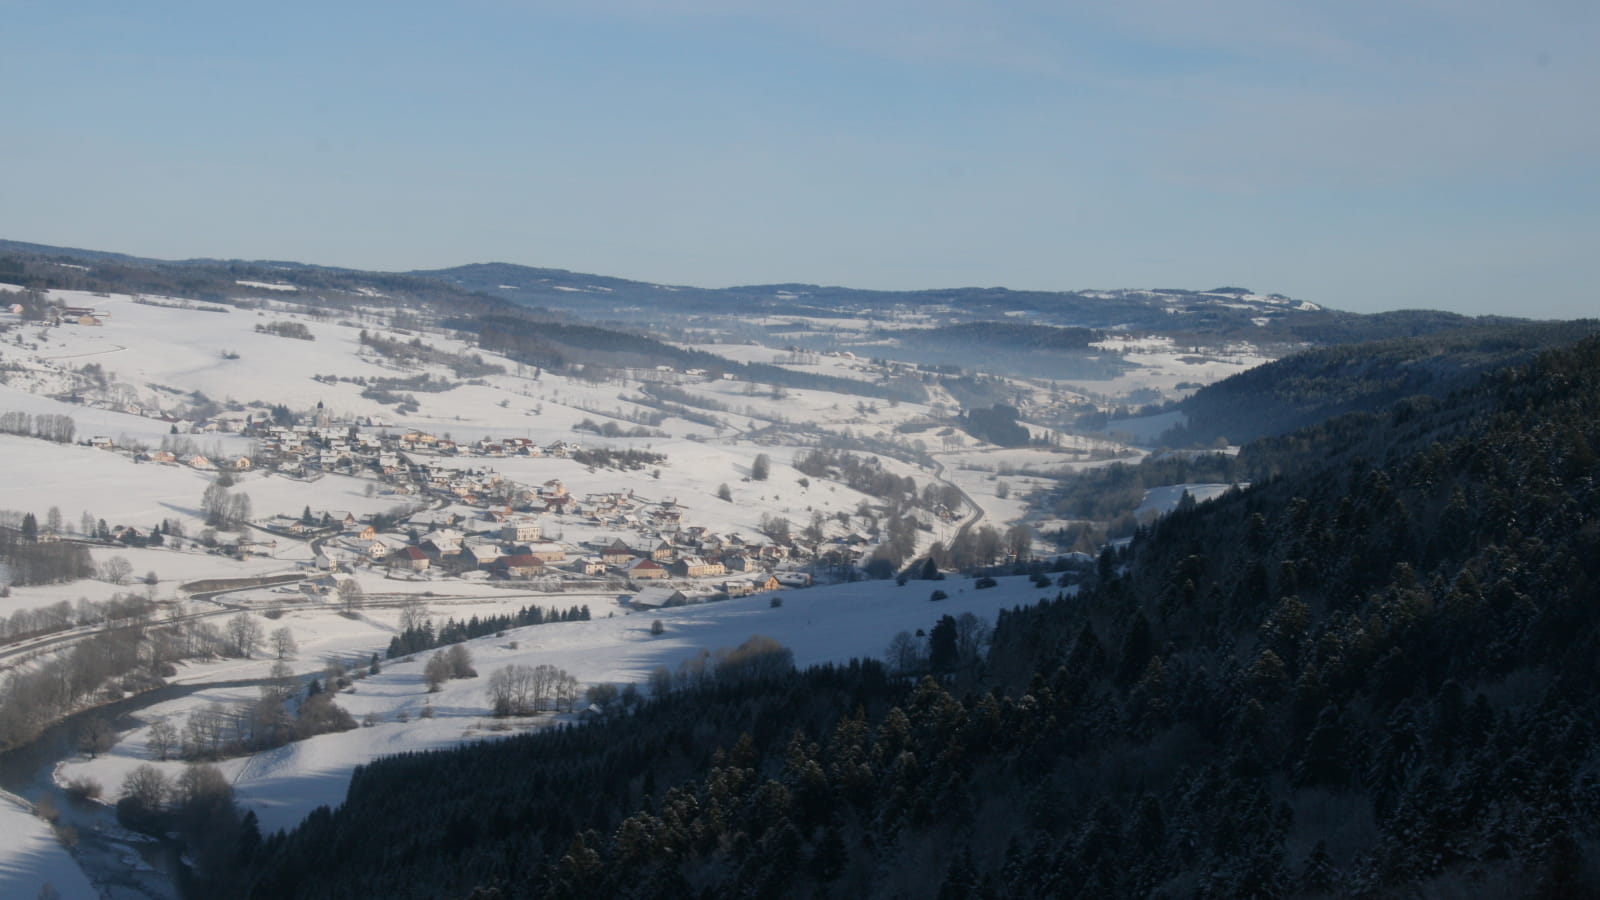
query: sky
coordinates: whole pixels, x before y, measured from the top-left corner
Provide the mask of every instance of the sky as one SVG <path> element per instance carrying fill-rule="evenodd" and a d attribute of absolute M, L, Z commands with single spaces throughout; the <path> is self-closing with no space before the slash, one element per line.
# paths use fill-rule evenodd
<path fill-rule="evenodd" d="M 276 259 L 396 271 L 496 260 L 703 287 L 796 281 L 884 289 L 973 286 L 1052 290 L 1239 285 L 1359 312 L 1418 307 L 1551 318 L 1600 315 L 1594 261 L 1600 238 L 1600 7 L 1587 0 L 1212 0 L 807 0 L 478 0 L 250 4 L 0 1 L 0 238 L 162 257 Z"/>

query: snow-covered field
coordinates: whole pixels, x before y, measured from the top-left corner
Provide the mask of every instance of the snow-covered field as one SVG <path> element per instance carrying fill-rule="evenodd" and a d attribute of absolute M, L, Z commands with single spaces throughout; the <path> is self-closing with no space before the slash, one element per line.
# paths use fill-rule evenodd
<path fill-rule="evenodd" d="M 374 715 L 382 724 L 321 736 L 251 757 L 223 763 L 244 806 L 256 810 L 264 832 L 291 826 L 317 806 L 338 801 L 355 766 L 382 755 L 440 747 L 503 733 L 501 722 L 493 719 L 485 687 L 490 671 L 508 664 L 551 664 L 571 672 L 582 684 L 644 682 L 658 665 L 671 669 L 702 652 L 735 647 L 753 635 L 769 636 L 793 651 L 797 667 L 861 657 L 880 658 L 895 632 L 931 628 L 940 616 L 970 612 L 992 622 L 999 609 L 1034 603 L 1056 590 L 1036 588 L 1026 577 L 1002 578 L 996 588 L 978 591 L 969 580 L 858 583 L 778 592 L 783 604 L 774 608 L 771 594 L 633 614 L 603 599 L 557 595 L 553 600 L 591 603 L 594 620 L 526 627 L 467 643 L 480 677 L 447 682 L 442 691 L 429 695 L 422 675 L 426 654 L 384 665 L 381 674 L 358 681 L 353 692 L 340 694 L 336 701 L 360 721 Z M 130 770 L 150 760 L 146 727 L 127 734 L 111 752 L 95 760 L 77 759 L 61 767 L 58 780 L 87 775 L 106 785 L 109 798 Z M 179 727 L 190 712 L 209 703 L 254 699 L 254 689 L 204 691 L 145 711 L 147 724 L 165 718 Z M 205 674 L 209 680 L 264 675 L 267 661 L 222 663 Z M 316 621 L 352 635 L 359 629 L 337 615 L 323 614 Z M 510 723 L 517 729 L 544 727 L 567 717 L 550 715 Z M 316 625 L 306 621 L 296 632 L 302 636 L 301 668 L 316 657 L 303 652 Z M 945 601 L 929 602 L 934 588 L 950 594 Z M 656 619 L 665 627 L 660 636 L 650 634 Z M 176 772 L 182 762 L 156 763 Z M 432 708 L 433 719 L 420 717 L 425 706 Z M 503 609 L 528 600 L 507 601 Z"/>
<path fill-rule="evenodd" d="M 427 456 L 429 466 L 488 470 L 524 486 L 560 480 L 574 497 L 628 491 L 645 504 L 672 501 L 690 525 L 760 543 L 763 517 L 785 516 L 797 532 L 819 515 L 830 539 L 867 527 L 856 511 L 880 501 L 826 478 L 805 478 L 790 463 L 821 439 L 893 443 L 895 452 L 877 457 L 885 470 L 923 484 L 955 484 L 971 499 L 955 519 L 918 532 L 918 548 L 952 537 L 963 518 L 1002 528 L 1031 517 L 1028 494 L 1071 472 L 1143 456 L 1106 436 L 1061 434 L 1034 427 L 1058 448 L 995 449 L 949 426 L 961 404 L 934 379 L 926 403 L 891 402 L 824 390 L 781 388 L 690 372 L 634 371 L 591 380 L 536 370 L 427 328 L 395 331 L 380 296 L 333 317 L 308 314 L 292 285 L 240 281 L 261 294 L 255 310 L 193 303 L 182 299 L 51 291 L 52 299 L 95 310 L 101 324 L 43 326 L 0 313 L 0 412 L 72 417 L 77 442 L 109 437 L 114 451 L 0 433 L 0 514 L 10 523 L 58 509 L 69 537 L 77 537 L 82 517 L 147 529 L 166 519 L 183 525 L 183 550 L 92 547 L 96 564 L 125 559 L 136 583 L 91 580 L 14 587 L 0 603 L 0 615 L 134 591 L 171 604 L 174 614 L 232 615 L 235 608 L 282 611 L 264 629 L 288 628 L 300 648 L 290 665 L 301 675 L 382 652 L 398 629 L 397 597 L 425 598 L 434 620 L 508 613 L 527 603 L 549 608 L 588 604 L 593 620 L 537 626 L 469 643 L 480 676 L 426 694 L 421 658 L 388 664 L 337 699 L 364 727 L 223 763 L 241 798 L 268 830 L 291 826 L 314 807 L 340 799 L 353 767 L 381 755 L 443 746 L 504 733 L 507 723 L 491 719 L 484 687 L 490 670 L 508 664 L 554 664 L 586 683 L 642 683 L 653 669 L 766 634 L 792 649 L 798 666 L 880 654 L 896 631 L 929 628 L 940 615 L 971 612 L 992 621 L 998 609 L 1037 601 L 1044 593 L 1019 577 L 978 592 L 970 581 L 870 582 L 781 591 L 781 607 L 768 595 L 631 614 L 615 594 L 539 593 L 434 575 L 399 581 L 372 567 L 347 572 L 374 600 L 352 618 L 288 589 L 259 588 L 212 601 L 185 600 L 176 588 L 192 580 L 309 571 L 311 544 L 255 530 L 265 554 L 238 560 L 197 550 L 192 541 L 205 527 L 200 498 L 216 474 L 176 464 L 134 461 L 133 450 L 180 442 L 191 450 L 224 457 L 253 454 L 257 442 L 216 421 L 263 420 L 274 406 L 302 417 L 389 434 L 418 429 L 460 442 L 512 438 L 659 453 L 666 458 L 639 471 L 587 467 L 567 458 Z M 1114 336 L 1107 345 L 1138 365 L 1116 378 L 1082 387 L 1007 380 L 1021 404 L 1058 408 L 1152 390 L 1168 397 L 1264 361 L 1253 347 L 1187 353 L 1167 340 Z M 258 470 L 240 473 L 232 491 L 249 495 L 254 518 L 334 509 L 366 516 L 426 500 L 389 493 L 372 478 L 329 474 L 310 482 Z M 13 804 L 0 803 L 0 897 L 32 897 L 47 879 L 66 897 L 91 895 L 87 883 L 44 824 Z M 113 803 L 125 773 L 148 758 L 148 724 L 162 718 L 178 724 L 203 704 L 254 699 L 255 690 L 211 688 L 151 708 L 109 755 L 66 762 L 56 777 L 93 776 Z M 902 375 L 859 357 L 753 344 L 696 343 L 688 346 L 741 361 L 870 382 Z M 474 355 L 504 371 L 464 380 L 443 366 L 395 362 L 360 341 L 363 329 L 397 342 L 424 341 L 441 354 Z M 660 535 L 575 516 L 547 514 L 544 537 L 572 545 L 621 537 L 636 547 Z M 174 681 L 206 685 L 265 676 L 271 662 L 259 658 L 184 665 Z M 803 323 L 818 334 L 929 326 L 934 320 L 903 310 L 885 321 L 814 318 Z M 450 390 L 413 390 L 414 409 L 362 393 L 375 379 L 448 378 Z M 658 415 L 646 393 L 661 381 L 691 395 L 699 422 Z M 1140 514 L 1170 511 L 1187 488 L 1198 500 L 1219 494 L 1227 485 L 1181 485 L 1150 492 Z M 648 420 L 649 437 L 600 437 L 575 425 L 631 430 Z M 301 341 L 256 329 L 288 323 L 315 338 Z M 564 718 L 544 715 L 509 727 L 538 729 Z M 768 479 L 750 477 L 761 454 L 771 461 Z M 935 585 L 951 596 L 938 604 L 927 599 Z"/>
<path fill-rule="evenodd" d="M 24 900 L 44 896 L 41 892 L 47 885 L 56 891 L 55 896 L 62 898 L 91 898 L 97 896 L 95 889 L 68 851 L 56 838 L 50 826 L 34 814 L 26 802 L 8 793 L 0 792 L 0 848 L 0 897 Z"/>
<path fill-rule="evenodd" d="M 1234 487 L 1247 488 L 1248 484 L 1191 483 L 1170 485 L 1148 489 L 1145 493 L 1143 501 L 1134 511 L 1135 518 L 1143 522 L 1171 512 L 1177 508 L 1186 493 L 1198 503 L 1214 499 L 1221 496 Z"/>

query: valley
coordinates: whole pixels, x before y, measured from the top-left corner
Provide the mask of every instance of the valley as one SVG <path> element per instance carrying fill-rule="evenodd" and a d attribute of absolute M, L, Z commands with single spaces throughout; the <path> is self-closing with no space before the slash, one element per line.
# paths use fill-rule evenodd
<path fill-rule="evenodd" d="M 315 807 L 338 801 L 354 768 L 378 757 L 574 721 L 592 704 L 575 695 L 523 716 L 495 716 L 484 675 L 506 666 L 558 666 L 588 698 L 658 692 L 710 657 L 759 634 L 779 641 L 801 666 L 882 657 L 895 634 L 925 633 L 940 613 L 992 623 L 998 610 L 1049 596 L 1033 578 L 1004 576 L 987 592 L 957 583 L 937 606 L 897 573 L 917 568 L 1071 571 L 1082 566 L 1053 542 L 1070 524 L 1034 501 L 1077 472 L 1146 456 L 1154 435 L 1114 420 L 1264 361 L 1266 351 L 1236 339 L 1181 348 L 1162 335 L 1117 330 L 1074 345 L 1084 380 L 1039 378 L 1037 354 L 1021 367 L 957 366 L 963 352 L 915 351 L 897 336 L 964 318 L 956 305 L 921 312 L 805 309 L 764 318 L 663 314 L 666 341 L 620 354 L 590 332 L 554 366 L 518 337 L 502 352 L 431 303 L 352 281 L 317 293 L 267 276 L 222 279 L 229 295 L 14 287 L 0 319 L 0 442 L 9 471 L 0 526 L 66 555 L 49 564 L 16 560 L 5 571 L 3 665 L 17 684 L 74 665 L 75 652 L 125 635 L 133 665 L 164 669 L 183 697 L 143 706 L 89 756 L 67 755 L 55 769 L 56 786 L 93 783 L 99 802 L 114 803 L 135 769 L 151 765 L 174 785 L 191 759 L 217 759 L 240 808 L 263 833 L 292 827 Z M 250 720 L 271 678 L 340 686 L 335 701 L 357 727 L 279 745 Z M 150 685 L 119 669 L 74 697 L 9 701 L 7 742 L 14 746 L 51 721 Z M 545 625 L 498 628 L 464 642 L 482 676 L 431 687 L 424 673 L 436 630 L 520 614 L 535 608 Z M 999 447 L 963 416 L 992 406 L 1010 411 L 993 420 L 1018 434 Z M 89 873 L 110 896 L 122 896 L 101 857 Z M 425 622 L 431 638 L 421 652 L 398 640 Z M 230 731 L 202 750 L 200 719 Z"/>

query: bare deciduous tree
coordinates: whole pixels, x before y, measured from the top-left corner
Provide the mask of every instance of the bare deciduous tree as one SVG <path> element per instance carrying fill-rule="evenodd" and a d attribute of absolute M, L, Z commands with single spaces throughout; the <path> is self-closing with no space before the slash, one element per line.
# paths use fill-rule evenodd
<path fill-rule="evenodd" d="M 450 646 L 446 652 L 446 658 L 449 664 L 451 678 L 465 679 L 477 677 L 477 673 L 473 666 L 470 652 L 466 646 L 458 643 Z"/>
<path fill-rule="evenodd" d="M 263 628 L 249 612 L 241 612 L 227 620 L 226 630 L 228 642 L 233 655 L 248 658 L 259 648 L 263 640 Z"/>
<path fill-rule="evenodd" d="M 429 692 L 438 692 L 450 677 L 450 665 L 443 651 L 436 651 L 429 659 L 425 666 L 424 675 Z"/>
<path fill-rule="evenodd" d="M 884 654 L 892 672 L 899 675 L 914 674 L 923 668 L 922 648 L 919 641 L 908 631 L 900 631 L 891 640 Z"/>
<path fill-rule="evenodd" d="M 164 809 L 172 796 L 174 788 L 173 784 L 159 768 L 148 764 L 143 764 L 130 771 L 123 781 L 120 790 L 121 797 L 133 801 L 143 812 L 154 812 Z"/>
<path fill-rule="evenodd" d="M 127 559 L 121 556 L 113 556 L 102 565 L 102 576 L 104 580 L 114 584 L 125 585 L 131 581 L 133 572 L 133 566 Z"/>
<path fill-rule="evenodd" d="M 147 745 L 155 758 L 165 761 L 170 755 L 178 746 L 178 736 L 176 728 L 167 720 L 163 719 L 157 721 L 151 725 L 147 739 Z"/>
<path fill-rule="evenodd" d="M 359 583 L 352 579 L 344 579 L 339 582 L 337 589 L 343 613 L 349 616 L 354 616 L 364 603 L 364 592 Z"/>
<path fill-rule="evenodd" d="M 116 731 L 109 721 L 99 716 L 94 716 L 87 720 L 78 730 L 78 744 L 80 749 L 89 754 L 91 759 L 111 749 L 116 741 Z"/>
<path fill-rule="evenodd" d="M 401 606 L 400 613 L 399 628 L 403 632 L 421 629 L 427 619 L 428 613 L 426 605 L 420 600 L 412 598 L 405 601 Z"/>
<path fill-rule="evenodd" d="M 273 630 L 270 636 L 270 645 L 277 659 L 282 660 L 292 658 L 298 653 L 298 646 L 291 631 L 286 625 Z"/>

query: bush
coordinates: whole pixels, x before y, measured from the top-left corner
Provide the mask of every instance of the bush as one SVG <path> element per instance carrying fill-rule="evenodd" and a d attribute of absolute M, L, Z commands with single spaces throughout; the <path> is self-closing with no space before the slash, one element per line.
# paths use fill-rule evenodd
<path fill-rule="evenodd" d="M 771 608 L 780 608 L 783 604 L 783 598 L 775 594 L 770 600 L 769 604 Z"/>
<path fill-rule="evenodd" d="M 936 590 L 931 593 L 930 600 L 932 602 L 941 601 L 947 599 L 948 594 L 942 590 Z"/>
<path fill-rule="evenodd" d="M 995 579 L 987 576 L 976 580 L 975 585 L 975 589 L 982 589 L 995 587 L 997 583 Z"/>
<path fill-rule="evenodd" d="M 652 635 L 660 635 L 664 633 L 664 623 L 659 619 L 654 619 L 650 627 L 650 631 Z"/>
<path fill-rule="evenodd" d="M 93 778 L 85 776 L 70 779 L 65 788 L 65 793 L 69 799 L 78 802 L 99 798 L 103 792 L 103 786 Z"/>

